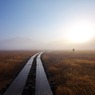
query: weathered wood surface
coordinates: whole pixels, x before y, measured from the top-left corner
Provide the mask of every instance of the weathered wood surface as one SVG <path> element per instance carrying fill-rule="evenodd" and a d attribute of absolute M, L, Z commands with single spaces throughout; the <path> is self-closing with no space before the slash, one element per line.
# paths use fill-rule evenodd
<path fill-rule="evenodd" d="M 37 58 L 37 62 L 36 60 L 37 64 L 36 71 L 36 82 L 35 95 L 53 95 L 53 94 L 50 87 L 49 83 L 44 70 L 41 60 L 41 58 L 40 58 L 43 53 L 43 52 L 39 54 Z"/>
<path fill-rule="evenodd" d="M 39 53 L 36 54 L 29 59 L 29 60 L 21 71 L 16 78 L 9 87 L 3 95 L 22 95 L 23 90 L 28 76 L 30 70 L 33 62 L 33 60 L 38 54 Z"/>

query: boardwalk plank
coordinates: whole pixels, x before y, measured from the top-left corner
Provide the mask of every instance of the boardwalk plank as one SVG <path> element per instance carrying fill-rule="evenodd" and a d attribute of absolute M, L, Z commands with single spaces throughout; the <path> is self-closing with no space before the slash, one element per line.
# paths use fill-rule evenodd
<path fill-rule="evenodd" d="M 37 58 L 37 62 L 36 73 L 36 82 L 35 95 L 53 95 L 53 93 L 52 92 L 47 78 L 45 72 L 40 58 L 43 53 L 40 53 Z"/>

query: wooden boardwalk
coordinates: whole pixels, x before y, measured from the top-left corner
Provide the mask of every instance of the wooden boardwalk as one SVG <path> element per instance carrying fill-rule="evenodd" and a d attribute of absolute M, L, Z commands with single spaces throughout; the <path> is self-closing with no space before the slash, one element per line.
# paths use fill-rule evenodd
<path fill-rule="evenodd" d="M 22 95 L 23 90 L 28 76 L 30 70 L 33 62 L 33 60 L 38 54 L 39 53 L 36 54 L 30 58 L 30 59 L 21 71 L 16 78 L 9 87 L 3 95 Z"/>
<path fill-rule="evenodd" d="M 37 62 L 36 73 L 36 82 L 35 95 L 53 95 L 53 93 L 52 92 L 47 78 L 45 72 L 40 58 L 43 53 L 40 53 L 37 58 Z"/>

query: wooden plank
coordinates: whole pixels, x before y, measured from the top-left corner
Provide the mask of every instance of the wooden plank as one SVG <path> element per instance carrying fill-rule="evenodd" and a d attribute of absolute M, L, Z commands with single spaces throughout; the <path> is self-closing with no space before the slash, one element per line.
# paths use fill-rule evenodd
<path fill-rule="evenodd" d="M 33 60 L 38 54 L 39 53 L 36 54 L 30 58 L 26 65 L 24 67 L 21 71 L 16 78 L 9 87 L 3 95 L 22 95 L 23 90 L 28 76 L 30 70 L 33 62 Z"/>
<path fill-rule="evenodd" d="M 36 73 L 36 82 L 35 95 L 53 95 L 53 93 L 52 92 L 47 78 L 45 72 L 40 58 L 43 53 L 40 53 L 37 58 L 37 62 Z"/>

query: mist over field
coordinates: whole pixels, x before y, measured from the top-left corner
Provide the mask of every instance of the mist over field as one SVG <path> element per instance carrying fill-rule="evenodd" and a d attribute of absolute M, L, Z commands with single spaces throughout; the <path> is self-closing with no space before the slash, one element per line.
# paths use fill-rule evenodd
<path fill-rule="evenodd" d="M 80 44 L 78 43 L 76 44 L 66 43 L 66 41 L 57 41 L 45 42 L 47 43 L 43 42 L 35 41 L 31 39 L 25 38 L 21 38 L 17 37 L 19 38 L 7 39 L 9 40 L 0 41 L 0 50 L 72 50 L 72 48 L 75 48 L 77 50 L 95 50 L 95 41 L 94 43 L 95 39 L 91 40 L 93 41 L 89 41 L 89 43 L 84 43 Z"/>

